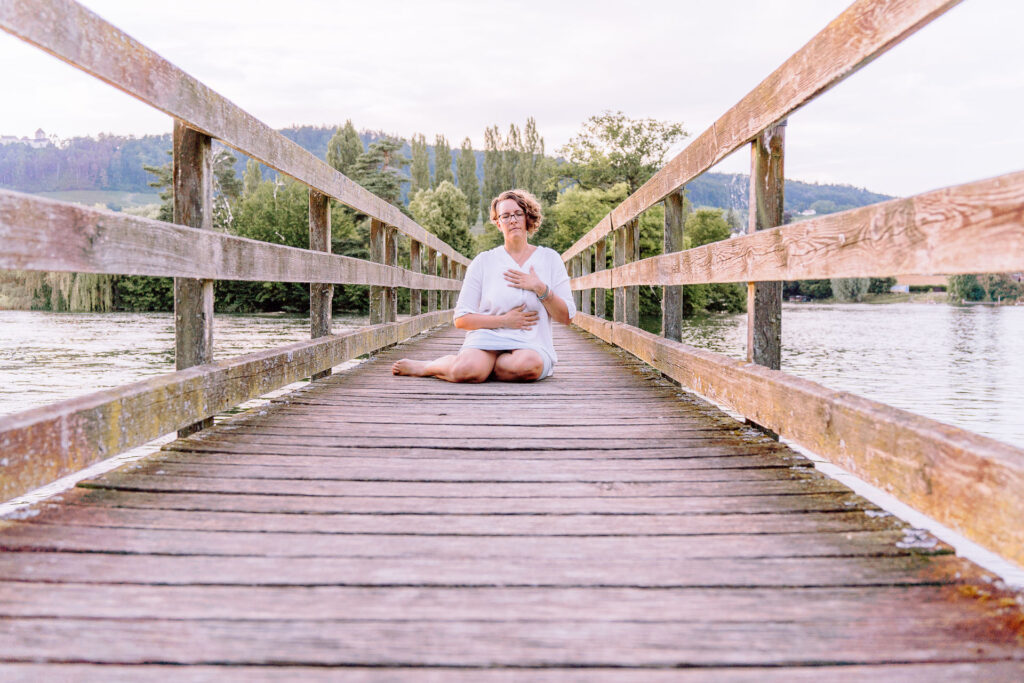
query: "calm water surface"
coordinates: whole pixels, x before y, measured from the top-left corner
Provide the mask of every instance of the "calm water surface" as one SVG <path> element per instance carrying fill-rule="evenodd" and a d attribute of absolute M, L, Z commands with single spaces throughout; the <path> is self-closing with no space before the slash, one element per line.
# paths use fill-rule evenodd
<path fill-rule="evenodd" d="M 783 304 L 782 370 L 838 390 L 845 390 L 1022 447 L 1024 443 L 1024 307 L 957 307 L 941 304 L 857 304 Z M 746 356 L 746 315 L 684 321 L 683 342 L 742 359 Z"/>
<path fill-rule="evenodd" d="M 103 389 L 111 388 L 174 371 L 174 327 L 172 314 L 163 313 L 64 313 L 0 311 L 0 416 Z M 216 315 L 214 322 L 214 356 L 220 360 L 310 339 L 309 319 L 301 317 Z M 339 333 L 368 324 L 366 317 L 336 315 L 332 332 Z"/>
<path fill-rule="evenodd" d="M 849 391 L 1024 447 L 1024 307 L 954 307 L 945 305 L 909 304 L 870 305 L 864 304 L 810 305 L 786 304 L 783 310 L 783 370 L 833 388 Z M 173 371 L 173 320 L 169 314 L 70 314 L 0 311 L 0 415 Z M 215 320 L 215 353 L 217 360 L 309 339 L 308 318 L 218 315 Z M 745 315 L 685 321 L 684 342 L 739 358 L 745 357 Z M 336 318 L 335 333 L 367 324 L 365 317 Z"/>

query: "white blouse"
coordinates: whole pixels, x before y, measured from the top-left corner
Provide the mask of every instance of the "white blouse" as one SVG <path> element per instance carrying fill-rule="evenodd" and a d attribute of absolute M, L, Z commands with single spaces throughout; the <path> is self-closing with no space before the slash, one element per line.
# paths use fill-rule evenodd
<path fill-rule="evenodd" d="M 576 312 L 569 281 L 570 279 L 559 253 L 550 248 L 538 246 L 522 266 L 516 263 L 502 245 L 476 256 L 468 267 L 454 313 L 454 319 L 470 313 L 493 315 L 501 315 L 525 303 L 525 309 L 539 312 L 537 324 L 528 330 L 506 328 L 473 330 L 467 333 L 465 345 L 470 345 L 474 340 L 484 342 L 475 348 L 489 348 L 484 340 L 499 338 L 503 341 L 514 342 L 509 347 L 501 344 L 501 348 L 521 348 L 539 348 L 549 355 L 553 364 L 558 360 L 553 346 L 551 320 L 543 304 L 533 292 L 513 287 L 504 279 L 503 273 L 511 268 L 528 274 L 531 265 L 541 280 L 566 303 L 570 320 Z"/>

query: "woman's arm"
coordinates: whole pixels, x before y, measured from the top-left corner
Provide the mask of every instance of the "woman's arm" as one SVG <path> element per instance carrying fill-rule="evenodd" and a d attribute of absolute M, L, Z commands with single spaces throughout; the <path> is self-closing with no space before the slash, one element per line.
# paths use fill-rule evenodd
<path fill-rule="evenodd" d="M 500 315 L 493 315 L 473 313 L 468 313 L 454 319 L 454 326 L 459 329 L 467 330 L 507 328 L 512 329 L 529 329 L 536 324 L 539 316 L 537 312 L 524 310 L 526 306 L 520 306 Z"/>
<path fill-rule="evenodd" d="M 567 303 L 550 287 L 541 280 L 532 265 L 528 274 L 512 269 L 504 273 L 505 278 L 512 286 L 533 292 L 539 299 L 547 289 L 548 294 L 541 302 L 552 320 L 568 325 L 570 321 Z"/>

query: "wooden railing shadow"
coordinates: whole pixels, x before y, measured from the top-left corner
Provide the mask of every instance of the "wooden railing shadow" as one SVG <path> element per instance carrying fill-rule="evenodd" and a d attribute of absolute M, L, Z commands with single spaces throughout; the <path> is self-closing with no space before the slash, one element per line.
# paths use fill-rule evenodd
<path fill-rule="evenodd" d="M 749 421 L 825 457 L 984 546 L 1024 565 L 1024 450 L 899 409 L 780 372 L 782 280 L 1018 271 L 1024 269 L 1024 171 L 783 226 L 783 164 L 786 118 L 791 114 L 958 3 L 954 0 L 857 0 L 564 253 L 580 313 L 576 325 L 630 352 L 688 388 L 744 415 Z M 683 251 L 683 192 L 687 183 L 748 143 L 751 149 L 750 224 L 745 236 Z M 679 343 L 683 284 L 748 282 L 747 363 Z M 664 254 L 639 260 L 638 216 L 661 201 L 665 210 Z M 638 285 L 664 286 L 662 337 L 639 329 Z M 615 290 L 613 320 L 605 320 L 605 291 Z M 609 249 L 614 253 L 613 268 L 606 268 Z"/>
<path fill-rule="evenodd" d="M 5 500 L 173 431 L 188 434 L 211 424 L 214 414 L 303 378 L 323 378 L 335 365 L 400 341 L 449 320 L 468 259 L 387 203 L 86 9 L 70 0 L 40 0 L 0 3 L 0 27 L 173 117 L 174 224 L 61 203 L 15 192 L 0 191 L 0 269 L 175 277 L 175 373 L 0 418 L 0 500 Z M 215 139 L 309 187 L 309 250 L 274 245 L 211 231 L 211 141 Z M 213 285 L 216 279 L 310 283 L 311 341 L 213 363 Z M 330 200 L 334 199 L 371 218 L 370 261 L 330 253 Z M 370 285 L 370 326 L 341 335 L 330 335 L 333 284 Z M 397 287 L 410 289 L 410 318 L 397 321 Z M 398 235 L 409 239 L 410 268 L 397 267 Z"/>

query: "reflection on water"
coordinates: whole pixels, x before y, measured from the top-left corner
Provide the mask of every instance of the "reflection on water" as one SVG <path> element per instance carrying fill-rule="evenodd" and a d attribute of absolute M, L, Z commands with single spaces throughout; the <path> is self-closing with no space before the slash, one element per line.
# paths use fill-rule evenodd
<path fill-rule="evenodd" d="M 784 304 L 782 370 L 836 389 L 845 390 L 1019 446 L 1024 446 L 1024 307 L 955 307 L 944 305 L 906 304 L 871 305 L 867 304 Z M 746 316 L 739 315 L 684 321 L 683 342 L 742 359 L 746 356 Z"/>
<path fill-rule="evenodd" d="M 173 315 L 165 313 L 58 313 L 15 311 L 0 311 L 0 415 L 11 413 L 174 371 L 174 332 Z M 309 319 L 301 317 L 216 315 L 214 321 L 215 359 L 220 360 L 310 339 Z M 333 332 L 338 333 L 368 324 L 365 317 L 336 315 Z"/>

